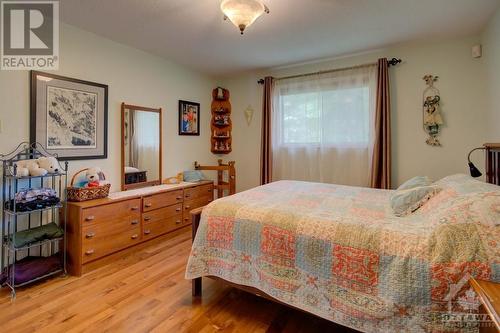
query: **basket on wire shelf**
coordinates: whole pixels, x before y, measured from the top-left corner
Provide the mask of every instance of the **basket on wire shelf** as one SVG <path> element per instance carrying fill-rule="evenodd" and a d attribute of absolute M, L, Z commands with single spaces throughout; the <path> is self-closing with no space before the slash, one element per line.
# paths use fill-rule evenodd
<path fill-rule="evenodd" d="M 111 184 L 105 181 L 106 179 L 104 173 L 98 169 L 99 181 L 99 185 L 90 187 L 75 186 L 75 182 L 78 176 L 83 173 L 87 174 L 90 169 L 86 168 L 79 171 L 73 175 L 70 185 L 67 189 L 67 201 L 78 202 L 104 198 L 108 197 L 111 185 Z"/>

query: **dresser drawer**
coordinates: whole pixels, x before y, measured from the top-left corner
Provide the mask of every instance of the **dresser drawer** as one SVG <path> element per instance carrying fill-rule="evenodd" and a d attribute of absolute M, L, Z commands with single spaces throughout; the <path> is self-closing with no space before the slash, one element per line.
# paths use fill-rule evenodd
<path fill-rule="evenodd" d="M 179 213 L 178 215 L 167 217 L 160 219 L 155 219 L 144 223 L 143 228 L 143 239 L 148 239 L 153 238 L 174 230 L 182 226 L 182 213 Z"/>
<path fill-rule="evenodd" d="M 143 213 L 142 218 L 143 222 L 146 223 L 150 222 L 151 223 L 156 221 L 160 221 L 170 217 L 182 214 L 182 204 L 180 203 L 178 204 L 156 210 Z"/>
<path fill-rule="evenodd" d="M 184 199 L 187 200 L 191 200 L 206 196 L 209 196 L 213 198 L 213 184 L 205 184 L 207 185 L 202 185 L 185 189 L 184 192 Z"/>
<path fill-rule="evenodd" d="M 190 211 L 196 208 L 198 208 L 206 205 L 213 201 L 211 197 L 207 196 L 203 197 L 201 197 L 194 200 L 185 201 L 183 207 L 183 224 L 190 224 L 191 220 Z"/>
<path fill-rule="evenodd" d="M 85 227 L 82 234 L 82 261 L 85 263 L 97 259 L 125 248 L 139 243 L 141 239 L 141 229 L 140 224 L 131 225 L 119 223 L 111 223 L 107 224 L 102 224 Z"/>
<path fill-rule="evenodd" d="M 91 208 L 87 208 L 83 209 L 82 214 L 82 226 L 84 226 L 99 223 L 104 223 L 108 224 L 120 219 L 127 217 L 140 218 L 141 199 L 132 199 L 134 200 L 129 200 Z"/>
<path fill-rule="evenodd" d="M 90 238 L 86 236 L 88 232 L 97 233 L 104 237 L 115 233 L 114 229 L 124 230 L 133 229 L 140 226 L 141 218 L 141 214 L 134 214 L 134 215 L 110 219 L 105 222 L 95 223 L 90 224 L 82 226 L 82 238 Z"/>
<path fill-rule="evenodd" d="M 177 191 L 166 192 L 149 196 L 143 197 L 143 212 L 146 212 L 160 208 L 172 205 L 179 203 L 183 201 L 183 190 L 175 190 Z"/>

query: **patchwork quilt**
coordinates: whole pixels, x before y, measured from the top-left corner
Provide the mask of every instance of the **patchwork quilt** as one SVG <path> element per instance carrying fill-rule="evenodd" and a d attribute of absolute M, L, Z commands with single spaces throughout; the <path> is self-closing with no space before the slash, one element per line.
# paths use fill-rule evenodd
<path fill-rule="evenodd" d="M 417 211 L 405 217 L 396 217 L 390 208 L 389 197 L 393 191 L 294 181 L 279 181 L 212 202 L 203 212 L 186 271 L 186 278 L 191 279 L 204 276 L 216 276 L 231 282 L 256 288 L 281 301 L 342 325 L 366 332 L 453 332 L 476 331 L 482 320 L 475 315 L 479 302 L 467 283 L 469 277 L 500 282 L 500 187 L 477 181 L 465 175 L 454 175 L 435 182 L 443 189 Z"/>

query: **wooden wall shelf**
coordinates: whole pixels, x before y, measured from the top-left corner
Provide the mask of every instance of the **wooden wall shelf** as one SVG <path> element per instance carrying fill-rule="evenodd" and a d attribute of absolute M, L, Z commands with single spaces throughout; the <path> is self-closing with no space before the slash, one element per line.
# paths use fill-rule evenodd
<path fill-rule="evenodd" d="M 229 154 L 232 150 L 232 138 L 231 133 L 232 129 L 231 112 L 231 105 L 229 99 L 230 95 L 228 90 L 218 87 L 213 90 L 212 93 L 213 100 L 211 106 L 212 119 L 211 120 L 211 152 L 215 154 Z"/>

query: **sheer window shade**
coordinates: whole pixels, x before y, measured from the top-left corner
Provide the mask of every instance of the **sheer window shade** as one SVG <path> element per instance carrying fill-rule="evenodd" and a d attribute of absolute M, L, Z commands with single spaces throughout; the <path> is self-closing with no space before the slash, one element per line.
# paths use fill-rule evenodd
<path fill-rule="evenodd" d="M 375 65 L 361 68 L 277 81 L 273 97 L 274 110 L 273 115 L 273 180 L 292 179 L 364 186 L 369 186 L 371 155 L 373 144 L 377 67 Z"/>

